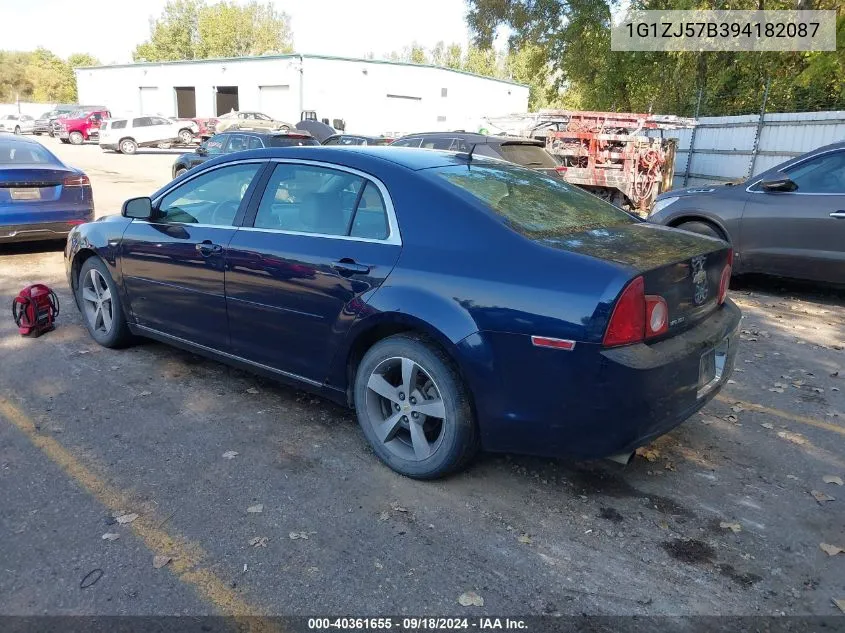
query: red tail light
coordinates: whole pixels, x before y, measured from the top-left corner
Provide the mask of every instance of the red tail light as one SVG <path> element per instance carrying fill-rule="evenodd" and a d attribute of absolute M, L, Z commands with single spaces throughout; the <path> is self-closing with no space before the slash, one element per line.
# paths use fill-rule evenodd
<path fill-rule="evenodd" d="M 728 260 L 721 274 L 718 295 L 718 304 L 720 305 L 724 303 L 726 299 L 732 272 L 733 254 L 733 249 L 730 249 L 728 255 Z"/>
<path fill-rule="evenodd" d="M 68 187 L 83 187 L 90 186 L 90 181 L 88 177 L 84 175 L 74 175 L 65 177 L 63 182 L 63 186 Z"/>
<path fill-rule="evenodd" d="M 639 342 L 644 339 L 646 324 L 646 305 L 644 291 L 644 281 L 642 277 L 637 277 L 629 283 L 620 296 L 615 306 L 606 330 L 603 341 L 604 346 L 616 346 Z"/>
<path fill-rule="evenodd" d="M 553 169 L 560 175 L 564 175 L 567 171 L 567 167 L 565 166 L 558 166 Z"/>

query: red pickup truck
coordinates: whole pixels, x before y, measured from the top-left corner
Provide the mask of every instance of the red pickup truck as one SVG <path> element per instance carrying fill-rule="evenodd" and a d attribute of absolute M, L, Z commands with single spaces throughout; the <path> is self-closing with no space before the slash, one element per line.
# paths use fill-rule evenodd
<path fill-rule="evenodd" d="M 86 141 L 98 139 L 101 121 L 111 117 L 110 112 L 105 109 L 94 109 L 74 112 L 62 119 L 57 119 L 54 123 L 54 135 L 58 137 L 62 143 L 70 143 L 76 145 L 80 145 Z"/>

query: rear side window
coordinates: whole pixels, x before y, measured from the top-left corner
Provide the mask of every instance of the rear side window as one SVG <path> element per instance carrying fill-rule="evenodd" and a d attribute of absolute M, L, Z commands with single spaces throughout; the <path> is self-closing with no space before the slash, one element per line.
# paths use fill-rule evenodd
<path fill-rule="evenodd" d="M 127 121 L 125 120 L 116 120 L 118 121 L 113 121 L 110 125 L 111 129 L 125 129 L 126 127 Z"/>
<path fill-rule="evenodd" d="M 420 147 L 422 140 L 420 137 L 412 137 L 414 138 L 399 139 L 392 143 L 393 146 L 402 147 Z"/>
<path fill-rule="evenodd" d="M 439 168 L 433 171 L 441 178 L 461 191 L 480 201 L 503 218 L 510 228 L 532 238 L 552 237 L 582 231 L 637 222 L 632 217 L 615 207 L 559 179 L 546 176 L 530 170 L 504 166 L 483 166 L 474 164 Z"/>
<path fill-rule="evenodd" d="M 527 167 L 555 168 L 557 164 L 553 157 L 540 146 L 525 144 L 503 144 L 498 148 L 500 153 L 505 160 Z"/>
<path fill-rule="evenodd" d="M 368 181 L 363 191 L 352 222 L 350 236 L 369 239 L 386 239 L 389 234 L 386 208 L 381 194 L 377 186 Z"/>

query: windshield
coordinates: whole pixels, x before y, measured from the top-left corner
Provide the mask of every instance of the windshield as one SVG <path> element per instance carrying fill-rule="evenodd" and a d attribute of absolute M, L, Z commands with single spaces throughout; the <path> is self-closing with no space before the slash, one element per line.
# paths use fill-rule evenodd
<path fill-rule="evenodd" d="M 17 117 L 18 116 L 14 115 L 9 114 L 11 115 L 6 115 L 1 118 L 4 120 L 13 120 L 17 118 Z"/>
<path fill-rule="evenodd" d="M 445 167 L 434 170 L 437 176 L 477 199 L 501 216 L 511 228 L 529 237 L 537 239 L 593 229 L 635 223 L 634 219 L 619 209 L 559 179 L 526 169 L 504 166 L 468 165 Z"/>

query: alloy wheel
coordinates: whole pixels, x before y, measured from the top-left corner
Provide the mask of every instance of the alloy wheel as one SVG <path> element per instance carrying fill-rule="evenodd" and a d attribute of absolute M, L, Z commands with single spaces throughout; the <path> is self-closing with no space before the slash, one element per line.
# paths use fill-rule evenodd
<path fill-rule="evenodd" d="M 99 271 L 92 268 L 84 278 L 82 284 L 82 297 L 85 316 L 92 330 L 108 335 L 113 327 L 114 315 L 111 292 L 105 279 Z"/>
<path fill-rule="evenodd" d="M 436 452 L 443 440 L 446 422 L 446 408 L 439 389 L 425 369 L 413 360 L 403 357 L 392 357 L 384 360 L 375 368 L 368 379 L 366 402 L 369 420 L 378 439 L 391 453 L 405 460 L 420 461 L 427 459 Z"/>

